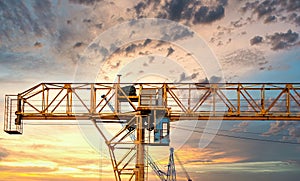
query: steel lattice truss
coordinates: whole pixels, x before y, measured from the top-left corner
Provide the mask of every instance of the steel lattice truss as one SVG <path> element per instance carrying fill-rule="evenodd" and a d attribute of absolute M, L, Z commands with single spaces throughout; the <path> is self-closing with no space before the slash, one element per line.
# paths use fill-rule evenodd
<path fill-rule="evenodd" d="M 107 83 L 84 83 L 80 84 L 60 83 L 43 83 L 15 96 L 10 95 L 6 96 L 6 121 L 10 122 L 10 117 L 15 115 L 10 114 L 10 108 L 14 109 L 18 108 L 17 113 L 24 120 L 28 119 L 33 120 L 68 120 L 98 118 L 105 120 L 118 120 L 124 118 L 131 117 L 138 111 L 150 106 L 154 109 L 157 108 L 166 108 L 167 114 L 172 121 L 191 119 L 205 120 L 209 119 L 226 120 L 299 120 L 300 96 L 300 84 L 275 83 L 271 84 L 238 83 L 220 84 L 206 84 L 202 83 L 180 84 L 167 83 L 163 84 L 150 83 L 152 84 L 140 83 L 135 85 L 137 92 L 137 96 L 129 96 L 120 88 L 129 85 L 121 83 L 120 85 Z M 154 94 L 149 95 L 146 106 L 142 105 L 140 91 L 153 89 Z M 115 112 L 109 108 L 108 101 L 114 108 Z M 103 99 L 104 94 L 108 102 Z"/>
<path fill-rule="evenodd" d="M 91 120 L 107 144 L 116 180 L 144 180 L 145 160 L 161 180 L 165 180 L 169 176 L 161 171 L 144 149 L 144 144 L 158 144 L 152 141 L 146 138 L 154 132 L 151 125 L 159 125 L 156 121 L 161 113 L 167 121 L 202 120 L 295 120 L 300 120 L 300 84 L 290 83 L 228 83 L 224 84 L 194 83 L 138 83 L 134 84 L 124 83 L 41 83 L 17 95 L 6 95 L 5 100 L 5 110 L 4 129 L 7 133 L 14 134 L 22 133 L 24 119 L 25 120 Z M 117 124 L 122 123 L 123 127 L 112 138 L 106 137 L 98 124 Z M 128 149 L 120 158 L 116 153 L 118 149 Z M 162 132 L 168 136 L 170 129 L 169 125 Z M 164 145 L 166 140 L 160 140 L 159 144 Z M 145 120 L 149 121 L 146 127 Z"/>

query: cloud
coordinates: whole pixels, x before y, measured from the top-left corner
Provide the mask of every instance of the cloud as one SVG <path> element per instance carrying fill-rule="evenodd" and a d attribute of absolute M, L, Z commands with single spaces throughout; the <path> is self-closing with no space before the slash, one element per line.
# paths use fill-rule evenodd
<path fill-rule="evenodd" d="M 259 1 L 255 1 L 253 2 L 246 2 L 242 8 L 241 6 L 241 10 L 244 12 L 246 12 L 246 11 L 254 9 L 259 3 Z"/>
<path fill-rule="evenodd" d="M 81 22 L 87 23 L 91 23 L 93 21 L 90 19 L 85 19 Z"/>
<path fill-rule="evenodd" d="M 228 0 L 218 0 L 218 1 L 221 5 L 226 6 L 228 5 Z"/>
<path fill-rule="evenodd" d="M 169 18 L 172 20 L 180 20 L 182 17 L 183 11 L 186 11 L 187 6 L 193 1 L 177 0 L 173 0 L 168 4 L 167 5 L 167 9 L 169 14 Z M 189 8 L 188 10 L 190 10 Z"/>
<path fill-rule="evenodd" d="M 261 135 L 265 135 L 264 136 L 276 135 L 281 132 L 285 130 L 288 130 L 288 128 L 298 123 L 296 123 L 288 121 L 277 121 L 272 123 L 271 122 L 269 130 Z"/>
<path fill-rule="evenodd" d="M 132 44 L 128 46 L 125 48 L 126 53 L 134 52 L 136 50 L 137 46 L 136 44 Z"/>
<path fill-rule="evenodd" d="M 3 171 L 7 172 L 24 173 L 33 173 L 37 172 L 47 174 L 47 173 L 51 173 L 55 171 L 59 171 L 58 170 L 57 168 L 53 168 L 38 166 L 5 166 L 7 167 L 0 166 L 0 170 Z"/>
<path fill-rule="evenodd" d="M 160 41 L 157 46 L 159 46 L 165 43 L 165 41 L 170 41 L 174 41 L 182 39 L 189 37 L 193 37 L 194 36 L 194 32 L 187 28 L 179 25 L 177 26 L 173 26 L 169 31 L 165 32 L 163 32 L 162 38 L 164 41 Z"/>
<path fill-rule="evenodd" d="M 287 11 L 295 11 L 300 9 L 300 1 L 296 0 L 288 0 L 282 3 L 285 7 L 286 7 Z"/>
<path fill-rule="evenodd" d="M 153 63 L 155 58 L 154 56 L 148 56 L 149 62 L 149 63 Z"/>
<path fill-rule="evenodd" d="M 111 69 L 115 69 L 119 67 L 121 63 L 120 59 L 119 61 L 114 64 L 116 65 L 111 65 Z"/>
<path fill-rule="evenodd" d="M 299 26 L 300 26 L 300 16 L 298 16 L 294 18 L 294 22 Z"/>
<path fill-rule="evenodd" d="M 209 82 L 212 83 L 218 83 L 223 79 L 220 77 L 216 76 L 212 76 L 211 78 L 210 76 Z"/>
<path fill-rule="evenodd" d="M 0 147 L 0 161 L 4 158 L 8 156 L 9 155 L 8 150 L 5 149 Z"/>
<path fill-rule="evenodd" d="M 261 3 L 255 8 L 254 12 L 257 13 L 259 18 L 265 15 L 267 15 L 274 11 L 275 9 L 274 5 L 275 4 L 271 3 L 275 1 L 269 1 L 267 0 Z"/>
<path fill-rule="evenodd" d="M 278 0 L 266 0 L 262 2 L 257 1 L 251 2 L 244 3 L 246 4 L 240 9 L 245 12 L 249 10 L 253 10 L 254 13 L 258 15 L 258 18 L 262 18 L 260 17 L 265 16 L 271 14 L 271 13 L 276 10 L 276 6 L 278 5 Z"/>
<path fill-rule="evenodd" d="M 195 159 L 193 160 L 188 160 L 188 163 L 193 163 L 191 164 L 196 163 L 196 164 L 203 163 L 201 164 L 206 163 L 213 163 L 213 160 L 211 159 Z"/>
<path fill-rule="evenodd" d="M 167 57 L 172 54 L 175 50 L 171 47 L 169 47 L 168 50 L 167 56 L 165 57 Z"/>
<path fill-rule="evenodd" d="M 286 20 L 286 16 L 290 16 L 293 14 L 298 14 L 300 7 L 300 1 L 294 0 L 288 0 L 284 1 L 276 0 L 266 0 L 262 1 L 247 2 L 242 6 L 241 11 L 243 12 L 252 11 L 253 14 L 256 14 L 258 19 L 265 17 L 264 23 L 274 22 L 277 18 L 276 16 L 280 17 L 278 19 L 283 21 Z M 299 25 L 299 18 L 295 17 L 295 18 L 288 20 L 298 25 Z"/>
<path fill-rule="evenodd" d="M 216 20 L 218 20 L 224 17 L 225 13 L 225 10 L 223 6 L 221 5 L 220 5 L 215 8 L 211 9 L 207 6 L 203 6 L 195 13 L 195 17 L 194 22 L 195 24 L 200 23 L 210 23 Z"/>
<path fill-rule="evenodd" d="M 194 79 L 200 74 L 198 73 L 194 73 L 188 76 L 187 76 L 184 72 L 180 74 L 180 78 L 179 78 L 178 82 L 189 81 Z"/>
<path fill-rule="evenodd" d="M 74 44 L 73 47 L 73 48 L 77 48 L 82 46 L 83 44 L 83 42 L 78 42 Z"/>
<path fill-rule="evenodd" d="M 88 5 L 93 5 L 98 2 L 99 2 L 103 0 L 69 0 L 69 2 L 77 4 Z"/>
<path fill-rule="evenodd" d="M 300 127 L 298 127 L 294 126 L 294 127 L 289 128 L 289 135 L 294 139 L 296 139 L 300 144 Z"/>
<path fill-rule="evenodd" d="M 234 125 L 234 128 L 229 131 L 238 132 L 244 132 L 248 130 L 246 128 L 249 126 L 249 122 L 248 121 L 244 121 L 238 124 L 239 125 Z"/>
<path fill-rule="evenodd" d="M 105 60 L 106 58 L 109 54 L 109 50 L 108 50 L 104 47 L 102 46 L 99 50 L 99 52 L 103 55 L 103 59 L 101 60 Z"/>
<path fill-rule="evenodd" d="M 146 39 L 143 44 L 143 46 L 147 46 L 148 44 L 152 42 L 152 40 L 150 39 Z"/>
<path fill-rule="evenodd" d="M 243 22 L 243 18 L 238 19 L 240 20 L 235 21 L 231 21 L 231 25 L 235 27 L 235 28 L 239 28 L 247 24 L 247 22 Z"/>
<path fill-rule="evenodd" d="M 35 42 L 34 47 L 39 48 L 41 48 L 43 46 L 41 42 Z"/>
<path fill-rule="evenodd" d="M 289 164 L 300 166 L 300 160 L 287 160 L 286 162 Z"/>
<path fill-rule="evenodd" d="M 1 27 L 0 28 L 0 37 L 2 41 L 18 41 L 24 37 L 19 35 L 24 35 L 28 37 L 41 36 L 45 33 L 49 33 L 49 34 L 53 35 L 55 27 L 56 27 L 54 19 L 54 14 L 51 8 L 51 2 L 46 0 L 44 1 L 35 1 L 31 3 L 33 4 L 27 5 L 25 1 L 18 2 L 20 1 L 1 1 L 0 6 L 0 12 L 2 12 L 2 18 L 0 18 Z"/>
<path fill-rule="evenodd" d="M 222 61 L 223 67 L 225 70 L 228 65 L 231 70 L 233 65 L 241 67 L 245 67 L 250 68 L 252 65 L 254 69 L 256 67 L 257 67 L 262 63 L 266 61 L 265 59 L 264 52 L 263 52 L 257 49 L 238 49 L 224 56 L 224 60 Z"/>
<path fill-rule="evenodd" d="M 139 17 L 144 9 L 146 8 L 146 4 L 144 2 L 140 2 L 135 6 L 134 7 L 134 8 L 136 12 L 136 13 L 138 16 Z"/>
<path fill-rule="evenodd" d="M 275 22 L 277 18 L 275 17 L 277 16 L 272 15 L 270 16 L 268 16 L 264 21 L 265 24 L 272 22 Z"/>
<path fill-rule="evenodd" d="M 250 40 L 250 44 L 253 45 L 259 44 L 263 42 L 270 44 L 272 50 L 277 51 L 275 50 L 287 49 L 291 47 L 297 46 L 299 45 L 299 41 L 297 41 L 299 37 L 299 34 L 296 32 L 291 31 L 293 30 L 289 30 L 285 33 L 280 32 L 280 33 L 277 32 L 271 35 L 266 35 L 264 41 L 264 38 L 260 36 L 256 36 L 251 39 Z"/>
<path fill-rule="evenodd" d="M 292 30 L 288 30 L 286 33 L 282 33 L 282 32 L 279 33 L 277 32 L 272 35 L 268 35 L 267 34 L 266 39 L 271 46 L 272 46 L 271 49 L 274 50 L 286 49 L 295 46 L 297 46 L 297 42 L 299 35 L 297 32 L 293 32 Z"/>
<path fill-rule="evenodd" d="M 228 4 L 228 0 L 214 0 L 209 3 L 207 3 L 197 0 L 163 0 L 159 1 L 155 0 L 149 0 L 145 2 L 141 1 L 139 2 L 133 7 L 138 18 L 142 17 L 146 17 L 153 16 L 153 12 L 155 12 L 154 17 L 159 18 L 168 19 L 176 21 L 184 21 L 188 23 L 200 24 L 201 23 L 207 23 L 205 24 L 211 23 L 224 17 L 225 13 L 225 9 L 224 7 Z"/>
<path fill-rule="evenodd" d="M 257 36 L 253 37 L 250 41 L 250 44 L 253 45 L 261 43 L 263 41 L 263 37 L 259 36 Z"/>

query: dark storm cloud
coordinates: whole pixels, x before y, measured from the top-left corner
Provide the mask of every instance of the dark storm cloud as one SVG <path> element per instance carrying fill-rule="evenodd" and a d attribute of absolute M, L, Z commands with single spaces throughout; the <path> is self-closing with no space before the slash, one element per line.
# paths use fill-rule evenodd
<path fill-rule="evenodd" d="M 272 48 L 270 49 L 274 50 L 277 50 L 289 48 L 297 45 L 297 42 L 299 35 L 297 32 L 293 32 L 292 30 L 289 30 L 285 33 L 275 33 L 272 35 L 267 35 L 266 37 L 267 41 L 271 44 Z"/>
<path fill-rule="evenodd" d="M 195 24 L 200 23 L 210 23 L 216 20 L 218 20 L 224 17 L 225 10 L 223 6 L 221 5 L 220 5 L 215 8 L 216 9 L 211 9 L 207 6 L 203 6 L 195 13 L 195 17 L 194 22 Z"/>
<path fill-rule="evenodd" d="M 281 3 L 284 4 L 287 10 L 290 11 L 295 11 L 300 9 L 300 1 L 298 0 L 287 0 L 284 2 Z"/>
<path fill-rule="evenodd" d="M 279 5 L 278 0 L 266 0 L 261 2 L 257 1 L 251 2 L 246 2 L 244 6 L 241 8 L 244 12 L 249 10 L 253 10 L 253 12 L 257 14 L 259 18 L 261 17 L 269 14 L 276 10 L 276 6 Z"/>
<path fill-rule="evenodd" d="M 173 20 L 180 20 L 182 15 L 182 14 L 190 3 L 192 3 L 192 1 L 188 0 L 173 0 L 168 4 L 167 5 L 167 10 L 169 14 L 170 19 Z"/>
<path fill-rule="evenodd" d="M 277 3 L 274 3 L 274 1 L 271 1 L 267 0 L 261 3 L 255 8 L 254 12 L 257 13 L 259 18 L 265 15 L 269 15 L 271 13 L 275 10 L 277 9 L 273 6 Z"/>
<path fill-rule="evenodd" d="M 140 15 L 145 8 L 146 8 L 146 4 L 144 2 L 140 2 L 135 6 L 134 7 L 134 8 L 136 12 L 136 13 L 139 17 Z"/>
<path fill-rule="evenodd" d="M 299 26 L 300 26 L 300 16 L 297 16 L 295 19 L 295 23 Z"/>
<path fill-rule="evenodd" d="M 125 48 L 126 53 L 134 52 L 137 47 L 137 45 L 136 44 L 132 44 L 128 46 Z"/>
<path fill-rule="evenodd" d="M 296 25 L 300 26 L 300 15 L 297 14 L 297 13 L 293 13 L 291 14 L 287 17 L 282 17 L 282 20 L 289 22 L 295 22 Z"/>
<path fill-rule="evenodd" d="M 257 15 L 258 18 L 266 17 L 265 22 L 266 23 L 271 22 L 277 19 L 281 20 L 284 21 L 286 18 L 285 12 L 290 15 L 294 13 L 298 14 L 300 9 L 300 1 L 298 0 L 284 0 L 286 1 L 278 0 L 265 0 L 263 1 L 246 2 L 241 9 L 243 12 L 250 11 Z M 299 25 L 296 18 L 290 22 L 292 22 Z M 275 15 L 280 16 L 277 18 L 275 16 Z"/>
<path fill-rule="evenodd" d="M 43 46 L 41 42 L 35 42 L 34 45 L 34 47 L 39 48 L 41 48 Z"/>
<path fill-rule="evenodd" d="M 254 9 L 259 3 L 260 2 L 256 1 L 254 2 L 246 2 L 242 8 L 241 6 L 241 10 L 244 12 L 246 12 L 246 11 Z"/>
<path fill-rule="evenodd" d="M 261 43 L 263 41 L 263 37 L 259 36 L 257 36 L 253 37 L 250 41 L 250 44 L 253 45 Z"/>
<path fill-rule="evenodd" d="M 78 42 L 74 44 L 73 47 L 73 48 L 77 48 L 82 46 L 83 44 L 83 42 Z"/>
<path fill-rule="evenodd" d="M 271 45 L 271 49 L 277 51 L 275 50 L 287 49 L 291 47 L 297 46 L 299 45 L 299 41 L 297 41 L 299 37 L 299 34 L 296 32 L 291 31 L 293 30 L 289 30 L 285 33 L 280 32 L 280 33 L 277 32 L 271 35 L 267 35 L 265 36 L 265 40 L 262 39 L 264 38 L 260 36 L 256 36 L 249 40 L 251 45 L 255 45 L 263 42 L 267 43 Z"/>
<path fill-rule="evenodd" d="M 167 57 L 172 54 L 175 50 L 171 47 L 169 47 L 168 50 L 168 52 L 166 56 Z"/>
<path fill-rule="evenodd" d="M 69 0 L 69 2 L 77 4 L 89 5 L 93 5 L 98 2 L 103 1 L 101 0 Z"/>
<path fill-rule="evenodd" d="M 147 46 L 148 44 L 152 42 L 152 40 L 150 39 L 146 39 L 143 44 L 143 46 Z"/>
<path fill-rule="evenodd" d="M 273 16 L 268 16 L 264 21 L 264 23 L 268 23 L 276 21 L 277 17 L 276 19 L 276 16 L 275 16 L 271 15 Z"/>
<path fill-rule="evenodd" d="M 184 21 L 194 23 L 196 24 L 201 23 L 211 23 L 224 17 L 225 8 L 224 7 L 228 4 L 228 0 L 214 0 L 211 4 L 211 6 L 205 5 L 199 0 L 169 0 L 171 1 L 164 0 L 160 1 L 156 0 L 150 0 L 146 1 L 141 1 L 137 3 L 134 7 L 137 17 L 148 16 L 150 12 L 156 12 L 156 18 L 161 18 L 168 19 L 176 21 Z"/>
<path fill-rule="evenodd" d="M 219 3 L 224 6 L 228 5 L 228 0 L 218 0 Z"/>

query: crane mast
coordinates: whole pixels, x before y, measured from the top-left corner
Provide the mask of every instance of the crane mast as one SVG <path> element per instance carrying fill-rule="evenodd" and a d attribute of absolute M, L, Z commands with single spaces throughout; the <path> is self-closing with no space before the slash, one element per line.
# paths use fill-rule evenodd
<path fill-rule="evenodd" d="M 91 121 L 105 141 L 108 147 L 116 181 L 127 180 L 144 181 L 146 173 L 145 165 L 149 164 L 161 181 L 168 179 L 176 180 L 176 173 L 174 164 L 170 167 L 168 172 L 173 174 L 166 177 L 145 150 L 145 146 L 170 146 L 170 124 L 175 121 L 196 120 L 223 121 L 230 120 L 261 120 L 265 121 L 272 120 L 300 121 L 300 84 L 295 83 L 183 83 L 118 83 L 41 83 L 17 95 L 5 95 L 4 131 L 10 134 L 23 134 L 23 122 L 27 120 L 60 120 L 64 121 L 75 120 Z M 115 135 L 108 137 L 101 129 L 100 124 L 119 124 L 123 125 Z M 120 157 L 115 152 L 125 149 L 124 145 L 126 145 L 127 152 Z M 174 163 L 173 156 L 174 150 L 171 150 L 170 157 Z"/>

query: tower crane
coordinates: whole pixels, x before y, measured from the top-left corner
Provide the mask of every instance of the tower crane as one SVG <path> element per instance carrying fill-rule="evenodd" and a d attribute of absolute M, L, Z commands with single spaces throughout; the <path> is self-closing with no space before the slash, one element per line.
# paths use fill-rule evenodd
<path fill-rule="evenodd" d="M 5 95 L 4 131 L 9 134 L 23 134 L 23 123 L 29 120 L 59 120 L 63 121 L 76 120 L 91 121 L 96 128 L 108 147 L 110 157 L 116 181 L 132 180 L 139 181 L 145 181 L 146 169 L 147 162 L 162 181 L 172 177 L 176 179 L 176 174 L 172 148 L 170 154 L 170 163 L 168 167 L 169 172 L 165 175 L 146 152 L 145 146 L 170 146 L 171 123 L 177 121 L 196 120 L 220 121 L 259 120 L 264 121 L 273 120 L 300 121 L 300 83 L 195 83 L 118 83 L 41 83 L 17 95 Z M 113 125 L 120 124 L 124 125 L 113 135 L 108 138 L 98 124 Z M 115 154 L 120 150 L 122 155 Z"/>

